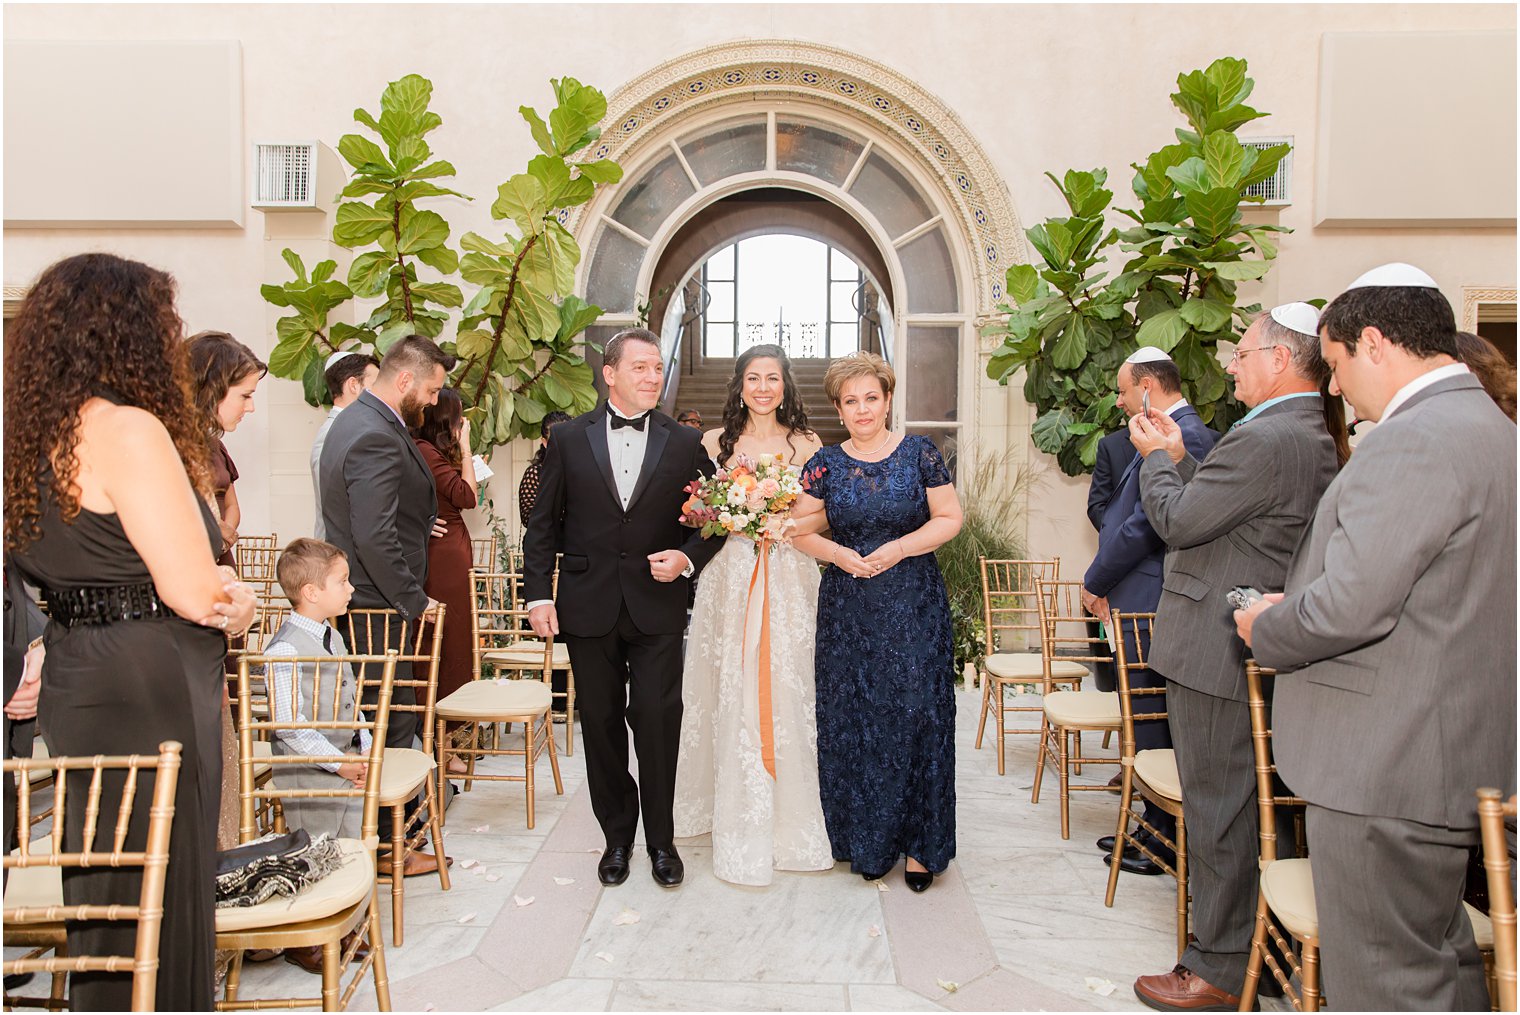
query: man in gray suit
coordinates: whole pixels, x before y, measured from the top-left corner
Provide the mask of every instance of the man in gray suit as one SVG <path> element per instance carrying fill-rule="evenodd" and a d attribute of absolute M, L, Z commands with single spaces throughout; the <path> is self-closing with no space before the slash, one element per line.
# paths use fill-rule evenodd
<path fill-rule="evenodd" d="M 1170 731 L 1183 791 L 1194 938 L 1171 973 L 1140 977 L 1133 987 L 1141 1002 L 1161 1010 L 1234 1009 L 1239 1001 L 1251 939 L 1257 887 L 1257 822 L 1254 769 L 1243 666 L 1245 647 L 1237 636 L 1226 593 L 1237 584 L 1271 590 L 1282 586 L 1294 548 L 1338 467 L 1337 442 L 1327 426 L 1321 386 L 1329 373 L 1318 351 L 1315 308 L 1298 302 L 1274 309 L 1253 322 L 1239 342 L 1227 371 L 1235 378 L 1235 395 L 1252 410 L 1221 439 L 1201 465 L 1186 453 L 1176 424 L 1157 413 L 1131 420 L 1132 439 L 1141 456 L 1141 496 L 1148 519 L 1169 546 L 1150 663 L 1166 680 Z"/>
<path fill-rule="evenodd" d="M 1455 323 L 1450 306 L 1429 275 L 1402 263 L 1372 270 L 1325 309 L 1320 345 L 1339 389 L 1363 419 L 1378 421 L 1324 497 L 1280 595 L 1235 616 L 1240 633 L 1261 663 L 1277 669 L 1274 740 L 1280 774 L 1309 804 L 1307 822 L 1327 996 L 1339 1010 L 1487 1010 L 1484 971 L 1461 901 L 1469 848 L 1479 841 L 1473 791 L 1489 785 L 1511 795 L 1516 789 L 1516 428 L 1456 357 Z"/>
<path fill-rule="evenodd" d="M 432 474 L 407 429 L 419 422 L 423 407 L 435 404 L 455 361 L 425 337 L 415 335 L 402 339 L 385 354 L 377 380 L 332 422 L 320 459 L 321 501 L 327 541 L 342 549 L 350 562 L 354 608 L 394 609 L 407 623 L 393 626 L 388 645 L 371 644 L 367 629 L 354 630 L 354 654 L 380 654 L 388 648 L 400 649 L 416 623 L 438 607 L 424 590 L 428 564 L 428 543 L 437 514 L 437 498 Z M 387 747 L 410 747 L 417 732 L 417 712 L 392 711 L 386 738 Z M 436 858 L 415 852 L 407 860 L 406 877 L 436 869 Z M 413 705 L 416 697 L 411 687 L 396 687 L 392 702 Z M 395 678 L 411 680 L 411 663 L 399 663 Z M 372 684 L 365 690 L 364 705 L 373 707 L 378 687 Z M 446 622 L 469 623 L 468 618 L 447 618 Z"/>

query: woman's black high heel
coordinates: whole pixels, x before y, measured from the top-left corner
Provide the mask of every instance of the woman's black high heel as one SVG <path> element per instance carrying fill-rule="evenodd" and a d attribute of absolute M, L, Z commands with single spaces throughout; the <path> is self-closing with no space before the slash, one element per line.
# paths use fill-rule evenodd
<path fill-rule="evenodd" d="M 934 874 L 928 870 L 922 871 L 905 870 L 904 878 L 907 885 L 914 893 L 921 893 L 927 890 L 933 882 Z"/>

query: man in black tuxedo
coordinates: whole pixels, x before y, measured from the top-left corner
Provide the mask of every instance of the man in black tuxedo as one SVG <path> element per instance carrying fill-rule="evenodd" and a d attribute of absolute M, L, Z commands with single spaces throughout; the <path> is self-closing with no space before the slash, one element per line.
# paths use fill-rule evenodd
<path fill-rule="evenodd" d="M 428 542 L 438 510 L 433 476 L 407 429 L 419 421 L 423 407 L 435 404 L 455 360 L 426 338 L 414 334 L 395 344 L 384 357 L 377 380 L 332 422 L 320 457 L 321 499 L 326 538 L 347 554 L 354 588 L 352 608 L 395 609 L 409 628 L 438 606 L 424 590 L 428 564 Z M 411 747 L 418 725 L 416 712 L 392 711 L 386 741 L 389 747 Z M 358 627 L 350 650 L 357 654 L 383 653 L 388 648 L 401 649 L 405 632 L 397 624 L 387 645 L 369 645 L 368 632 Z M 407 877 L 435 869 L 436 858 L 414 852 L 407 862 Z M 415 704 L 413 689 L 397 686 L 392 694 L 395 703 Z M 411 679 L 411 663 L 398 663 L 396 679 Z M 363 702 L 372 707 L 378 686 L 367 689 Z M 468 623 L 468 618 L 451 618 L 447 621 Z"/>
<path fill-rule="evenodd" d="M 1101 533 L 1106 510 L 1136 453 L 1127 428 L 1105 435 L 1098 444 L 1087 504 L 1087 514 L 1094 529 Z M 1092 654 L 1109 659 L 1094 664 L 1095 687 L 1101 692 L 1115 692 L 1117 685 L 1116 668 L 1106 641 L 1100 641 L 1091 646 Z M 1093 619 L 1087 623 L 1088 637 L 1101 638 L 1099 621 Z M 1113 784 L 1117 786 L 1117 776 Z"/>
<path fill-rule="evenodd" d="M 690 581 L 721 547 L 678 522 L 687 484 L 713 468 L 702 448 L 700 433 L 654 410 L 663 384 L 663 362 L 657 335 L 637 327 L 619 332 L 605 346 L 602 373 L 610 395 L 597 409 L 556 427 L 541 468 L 541 489 L 524 537 L 525 593 L 534 630 L 542 637 L 564 634 L 575 676 L 593 808 L 608 843 L 597 870 L 603 885 L 619 885 L 628 877 L 630 855 L 641 809 L 654 880 L 667 888 L 680 884 L 685 870 L 673 844 L 673 797 L 681 717 L 682 641 Z M 632 730 L 641 779 L 637 784 L 628 771 L 628 731 Z M 557 603 L 552 592 L 556 550 L 562 552 Z"/>

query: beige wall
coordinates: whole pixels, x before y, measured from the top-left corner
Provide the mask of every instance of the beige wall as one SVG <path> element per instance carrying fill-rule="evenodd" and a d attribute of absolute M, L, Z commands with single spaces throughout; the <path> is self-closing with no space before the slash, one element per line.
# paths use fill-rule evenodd
<path fill-rule="evenodd" d="M 1165 143 L 1179 121 L 1166 101 L 1177 74 L 1227 54 L 1247 58 L 1257 85 L 1251 103 L 1274 113 L 1245 130 L 1247 135 L 1294 135 L 1297 144 L 1293 205 L 1263 214 L 1297 231 L 1283 240 L 1280 264 L 1262 290 L 1266 303 L 1333 294 L 1367 267 L 1384 260 L 1409 260 L 1429 269 L 1458 307 L 1463 285 L 1515 285 L 1515 228 L 1316 228 L 1314 222 L 1321 40 L 1329 32 L 1505 31 L 1513 54 L 1514 7 L 1501 5 L 873 6 L 731 5 L 659 6 L 66 6 L 9 4 L 3 12 L 6 40 L 234 40 L 243 60 L 240 150 L 248 161 L 253 142 L 313 138 L 335 146 L 356 106 L 374 109 L 385 82 L 412 71 L 431 77 L 444 126 L 429 137 L 436 151 L 461 169 L 454 186 L 478 200 L 437 202 L 455 232 L 497 230 L 487 211 L 496 186 L 534 153 L 516 106 L 549 104 L 548 77 L 569 74 L 610 91 L 656 64 L 696 48 L 744 38 L 799 38 L 860 52 L 919 82 L 955 111 L 1000 172 L 1026 226 L 1065 209 L 1043 171 L 1106 165 L 1122 199 L 1132 162 Z M 270 280 L 281 240 L 265 238 L 273 218 L 248 210 L 242 229 L 6 229 L 4 282 L 22 285 L 54 259 L 84 249 L 109 249 L 167 267 L 180 279 L 182 310 L 191 328 L 224 327 L 262 351 L 269 347 L 274 317 L 256 294 L 259 282 Z M 321 421 L 289 382 L 270 380 L 261 385 L 256 412 L 227 440 L 245 478 L 239 485 L 247 529 L 292 535 L 310 511 L 297 450 Z M 1067 479 L 1050 463 L 1030 509 L 1031 549 L 1061 555 L 1073 574 L 1084 567 L 1096 544 L 1083 512 L 1087 481 Z M 1491 127 L 1482 111 L 1453 104 L 1441 135 L 1395 142 L 1461 151 L 1463 138 Z M 7 158 L 19 144 L 45 154 L 61 142 L 38 123 L 64 133 L 69 123 L 32 117 L 34 137 L 19 137 L 6 117 Z M 26 197 L 6 187 L 7 218 L 26 216 Z M 1010 391 L 1014 419 L 1006 432 L 1026 434 L 1027 415 Z M 172 121 L 182 110 L 171 103 L 139 113 Z M 513 499 L 504 485 L 495 494 L 504 506 Z M 46 108 L 46 94 L 23 97 Z"/>

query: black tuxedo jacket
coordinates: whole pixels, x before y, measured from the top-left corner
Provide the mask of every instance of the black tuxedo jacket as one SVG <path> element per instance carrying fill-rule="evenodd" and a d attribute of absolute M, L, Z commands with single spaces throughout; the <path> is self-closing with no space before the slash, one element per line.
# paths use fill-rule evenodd
<path fill-rule="evenodd" d="M 385 403 L 367 390 L 335 419 L 326 439 L 319 464 L 323 518 L 327 540 L 347 553 L 355 592 L 353 606 L 363 608 L 392 608 L 408 619 L 421 615 L 429 599 L 423 587 L 428 569 L 428 543 L 437 513 L 437 498 L 432 474 L 405 427 Z"/>
<path fill-rule="evenodd" d="M 690 579 L 661 583 L 652 578 L 648 555 L 661 550 L 680 549 L 698 572 L 721 549 L 722 539 L 703 540 L 699 532 L 678 522 L 689 481 L 714 470 L 696 431 L 655 410 L 650 413 L 644 463 L 626 511 L 622 508 L 611 467 L 604 402 L 592 411 L 556 427 L 541 467 L 541 488 L 524 537 L 524 593 L 527 601 L 551 600 L 556 551 L 562 552 L 556 610 L 562 633 L 576 637 L 599 637 L 613 630 L 624 604 L 634 624 L 645 634 L 678 634 L 685 628 Z"/>
<path fill-rule="evenodd" d="M 1095 530 L 1101 532 L 1104 514 L 1117 489 L 1119 481 L 1137 453 L 1130 439 L 1129 431 L 1126 427 L 1106 435 L 1099 440 L 1094 468 L 1091 477 L 1087 509 L 1089 519 Z"/>

